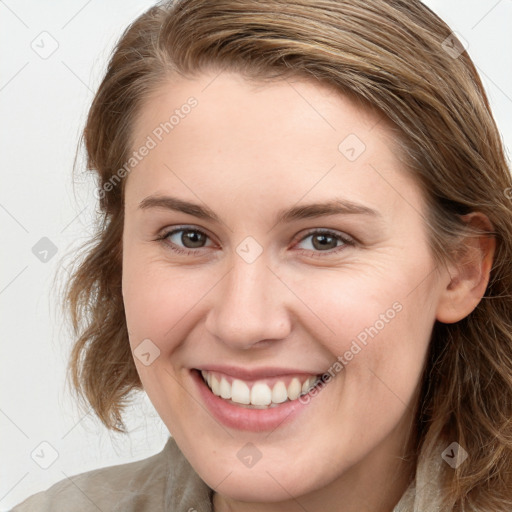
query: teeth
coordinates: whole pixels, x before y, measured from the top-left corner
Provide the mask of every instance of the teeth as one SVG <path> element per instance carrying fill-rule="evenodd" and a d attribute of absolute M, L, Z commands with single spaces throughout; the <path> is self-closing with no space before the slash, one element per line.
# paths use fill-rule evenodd
<path fill-rule="evenodd" d="M 218 396 L 220 396 L 220 385 L 216 377 L 214 376 L 212 376 L 210 380 L 210 384 L 213 392 Z"/>
<path fill-rule="evenodd" d="M 302 387 L 302 386 L 298 378 L 293 378 L 291 382 L 288 387 L 288 396 L 290 400 L 294 400 L 298 398 L 301 393 Z"/>
<path fill-rule="evenodd" d="M 274 385 L 272 392 L 272 402 L 276 403 L 280 403 L 284 402 L 289 399 L 288 398 L 287 389 L 285 385 L 281 380 Z M 307 383 L 310 380 L 308 379 Z"/>
<path fill-rule="evenodd" d="M 311 386 L 310 385 L 313 381 L 314 380 L 310 378 L 303 383 L 301 391 L 301 394 L 304 394 L 308 392 Z"/>
<path fill-rule="evenodd" d="M 212 374 L 208 372 L 202 371 L 201 372 L 203 378 L 207 383 L 210 388 L 211 388 L 211 380 Z"/>
<path fill-rule="evenodd" d="M 247 384 L 239 379 L 235 379 L 232 384 L 232 396 L 231 398 L 234 402 L 242 404 L 251 404 L 250 395 L 250 390 Z"/>
<path fill-rule="evenodd" d="M 269 386 L 263 383 L 257 383 L 252 386 L 251 392 L 251 398 L 250 402 L 254 405 L 269 405 L 272 400 L 272 392 Z"/>
<path fill-rule="evenodd" d="M 224 377 L 222 377 L 219 388 L 220 394 L 220 396 L 224 399 L 231 399 L 232 397 L 232 387 Z"/>
<path fill-rule="evenodd" d="M 239 379 L 234 379 L 231 385 L 225 377 L 218 378 L 210 372 L 206 371 L 201 371 L 203 378 L 215 395 L 227 400 L 240 404 L 262 408 L 270 407 L 290 400 L 295 400 L 300 396 L 310 391 L 319 381 L 319 377 L 313 376 L 306 379 L 303 383 L 296 377 L 293 378 L 287 387 L 283 381 L 277 381 L 271 389 L 265 382 L 255 382 L 250 389 L 248 384 Z"/>

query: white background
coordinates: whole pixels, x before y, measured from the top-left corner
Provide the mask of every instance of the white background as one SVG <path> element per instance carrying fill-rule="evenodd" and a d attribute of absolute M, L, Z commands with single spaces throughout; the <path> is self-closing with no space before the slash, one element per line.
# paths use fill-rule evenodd
<path fill-rule="evenodd" d="M 97 468 L 142 459 L 160 451 L 169 433 L 145 395 L 140 395 L 126 419 L 130 436 L 111 435 L 94 417 L 78 410 L 65 386 L 65 366 L 71 343 L 58 309 L 58 290 L 53 284 L 54 273 L 66 261 L 63 257 L 92 235 L 92 220 L 96 207 L 92 179 L 84 171 L 83 158 L 79 160 L 73 184 L 72 168 L 78 140 L 88 108 L 104 71 L 111 49 L 126 26 L 151 5 L 152 1 L 118 0 L 62 0 L 50 2 L 0 0 L 0 118 L 2 122 L 0 145 L 2 184 L 0 191 L 0 219 L 2 231 L 0 278 L 1 337 L 0 378 L 0 429 L 1 435 L 0 510 L 6 511 L 26 497 L 66 477 Z M 427 0 L 427 4 L 469 43 L 469 51 L 481 74 L 509 154 L 512 141 L 512 0 Z M 32 253 L 32 247 L 43 237 L 48 237 L 58 248 L 58 253 L 45 264 Z M 32 48 L 42 36 L 46 38 L 46 48 L 58 43 L 57 51 L 44 60 Z M 48 469 L 43 469 L 31 458 L 31 454 L 42 463 L 51 461 L 53 449 L 58 457 Z M 40 33 L 47 31 L 56 43 Z"/>

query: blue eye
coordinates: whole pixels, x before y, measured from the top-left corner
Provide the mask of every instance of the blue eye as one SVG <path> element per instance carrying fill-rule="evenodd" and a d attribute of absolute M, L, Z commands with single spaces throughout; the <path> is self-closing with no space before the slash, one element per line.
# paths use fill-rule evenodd
<path fill-rule="evenodd" d="M 164 242 L 169 249 L 179 254 L 193 255 L 197 254 L 197 250 L 206 247 L 204 243 L 209 239 L 208 235 L 201 230 L 191 227 L 181 227 L 167 232 L 161 235 L 157 240 Z M 300 249 L 301 252 L 311 253 L 314 257 L 319 257 L 328 256 L 337 253 L 348 246 L 354 246 L 356 242 L 352 238 L 330 230 L 313 230 L 299 240 L 299 244 L 311 237 L 311 249 Z M 180 242 L 185 247 L 180 247 Z M 334 247 L 331 247 L 334 242 Z"/>

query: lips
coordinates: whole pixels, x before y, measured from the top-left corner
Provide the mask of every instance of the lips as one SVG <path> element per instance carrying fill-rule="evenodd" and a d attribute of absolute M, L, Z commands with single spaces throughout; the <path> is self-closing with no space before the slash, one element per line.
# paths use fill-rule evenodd
<path fill-rule="evenodd" d="M 291 376 L 301 378 L 315 377 L 324 372 L 312 371 L 304 369 L 277 367 L 264 367 L 248 369 L 248 368 L 225 365 L 206 364 L 206 365 L 196 368 L 199 372 L 203 371 L 217 372 L 233 378 L 236 378 L 248 382 L 260 380 L 275 377 L 279 377 L 283 378 Z"/>
<path fill-rule="evenodd" d="M 316 399 L 311 406 L 310 401 L 294 400 L 287 400 L 279 404 L 271 404 L 267 406 L 244 405 L 233 403 L 214 394 L 202 377 L 201 372 L 196 369 L 191 369 L 190 374 L 192 381 L 195 385 L 201 399 L 209 411 L 216 420 L 228 427 L 236 429 L 256 432 L 274 430 L 278 428 L 284 428 L 299 417 L 299 415 L 306 414 L 306 410 L 313 406 L 313 411 L 318 407 Z"/>

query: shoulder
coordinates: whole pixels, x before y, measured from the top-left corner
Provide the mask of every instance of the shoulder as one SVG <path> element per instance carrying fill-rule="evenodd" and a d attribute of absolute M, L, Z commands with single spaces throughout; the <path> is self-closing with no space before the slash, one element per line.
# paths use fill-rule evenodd
<path fill-rule="evenodd" d="M 142 511 L 156 511 L 163 510 L 170 465 L 177 449 L 174 439 L 170 438 L 160 453 L 139 461 L 94 470 L 64 479 L 58 482 L 45 491 L 40 492 L 31 496 L 13 508 L 11 512 L 68 512 L 117 511 L 129 512 Z"/>

